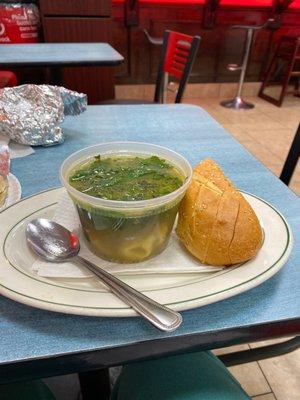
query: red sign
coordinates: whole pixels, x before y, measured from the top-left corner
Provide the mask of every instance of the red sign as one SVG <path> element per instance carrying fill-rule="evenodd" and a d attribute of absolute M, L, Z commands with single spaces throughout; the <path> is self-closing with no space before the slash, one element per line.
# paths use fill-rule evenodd
<path fill-rule="evenodd" d="M 0 6 L 0 44 L 23 43 L 34 43 L 39 41 L 39 36 L 40 22 L 39 11 L 36 5 L 32 4 L 22 4 L 18 3 L 14 4 L 2 4 Z"/>

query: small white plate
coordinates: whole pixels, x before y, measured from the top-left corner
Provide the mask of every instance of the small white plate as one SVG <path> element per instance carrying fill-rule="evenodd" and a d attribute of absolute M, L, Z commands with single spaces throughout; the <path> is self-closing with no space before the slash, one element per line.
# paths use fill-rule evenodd
<path fill-rule="evenodd" d="M 0 226 L 5 228 L 0 230 L 0 294 L 19 302 L 39 308 L 60 312 L 80 315 L 122 317 L 137 315 L 134 311 L 111 293 L 94 278 L 73 279 L 61 278 L 43 278 L 36 275 L 32 272 L 32 265 L 36 258 L 27 247 L 25 240 L 25 229 L 28 222 L 33 219 L 39 217 L 52 218 L 59 197 L 63 189 L 54 189 L 36 195 L 21 201 L 3 211 L 0 215 Z M 254 209 L 264 229 L 264 243 L 256 258 L 241 265 L 231 267 L 215 273 L 203 274 L 177 274 L 149 276 L 133 276 L 121 277 L 126 282 L 155 300 L 176 310 L 187 310 L 225 299 L 243 292 L 256 286 L 273 276 L 286 262 L 291 251 L 293 242 L 291 230 L 283 216 L 273 207 L 263 200 L 252 195 L 244 193 L 245 197 Z"/>
<path fill-rule="evenodd" d="M 9 206 L 13 205 L 15 203 L 21 199 L 21 186 L 19 181 L 14 175 L 10 173 L 8 176 L 8 194 L 7 198 L 5 202 L 0 208 L 0 212 L 2 211 Z"/>

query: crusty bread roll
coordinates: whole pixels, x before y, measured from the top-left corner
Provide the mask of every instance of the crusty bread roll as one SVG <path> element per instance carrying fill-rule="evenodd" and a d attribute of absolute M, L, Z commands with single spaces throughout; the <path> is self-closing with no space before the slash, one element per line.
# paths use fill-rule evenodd
<path fill-rule="evenodd" d="M 243 196 L 224 175 L 220 167 L 212 159 L 206 159 L 194 168 L 193 179 L 181 204 L 179 211 L 178 224 L 176 230 L 177 234 L 187 249 L 203 263 L 214 265 L 229 265 L 239 263 L 250 259 L 256 255 L 262 244 L 262 231 L 257 216 Z"/>

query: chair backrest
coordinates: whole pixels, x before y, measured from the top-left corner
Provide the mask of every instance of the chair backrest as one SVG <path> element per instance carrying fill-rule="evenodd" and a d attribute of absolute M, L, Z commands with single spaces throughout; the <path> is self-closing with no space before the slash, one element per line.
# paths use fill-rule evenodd
<path fill-rule="evenodd" d="M 200 42 L 200 36 L 191 36 L 172 31 L 167 30 L 164 32 L 163 43 L 163 48 L 158 71 L 154 101 L 158 103 L 161 103 L 163 99 L 163 95 L 165 79 L 166 74 L 175 77 L 179 82 L 179 86 L 175 101 L 175 103 L 180 103 L 182 98 L 185 87 L 190 75 Z"/>
<path fill-rule="evenodd" d="M 286 185 L 288 185 L 290 181 L 298 162 L 300 155 L 300 125 L 299 123 L 298 129 L 296 133 L 291 146 L 286 160 L 281 173 L 280 178 Z"/>

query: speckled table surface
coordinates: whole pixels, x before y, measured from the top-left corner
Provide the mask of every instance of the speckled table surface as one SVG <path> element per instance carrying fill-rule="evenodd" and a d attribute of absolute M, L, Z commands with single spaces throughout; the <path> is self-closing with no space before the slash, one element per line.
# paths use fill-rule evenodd
<path fill-rule="evenodd" d="M 0 51 L 0 64 L 3 66 L 84 66 L 90 65 L 99 66 L 113 66 L 122 63 L 124 59 L 114 48 L 107 43 L 40 43 L 38 44 L 15 44 L 8 46 L 1 46 Z"/>
<path fill-rule="evenodd" d="M 216 347 L 283 335 L 296 334 L 300 329 L 300 246 L 300 199 L 238 143 L 200 107 L 185 105 L 142 105 L 138 106 L 90 106 L 86 112 L 77 117 L 67 118 L 63 124 L 66 137 L 65 143 L 56 147 L 36 148 L 34 155 L 12 161 L 12 172 L 20 179 L 24 197 L 52 187 L 59 186 L 58 170 L 63 160 L 71 153 L 86 146 L 106 141 L 137 140 L 163 145 L 181 153 L 194 165 L 202 158 L 209 156 L 215 159 L 238 187 L 262 197 L 278 208 L 287 219 L 294 233 L 295 243 L 291 257 L 283 269 L 272 278 L 254 289 L 229 299 L 203 307 L 183 312 L 183 326 L 173 333 L 162 333 L 151 327 L 142 318 L 97 318 L 66 315 L 34 309 L 1 297 L 0 302 L 0 359 L 1 381 L 67 373 L 120 364 L 147 357 L 181 351 Z"/>

